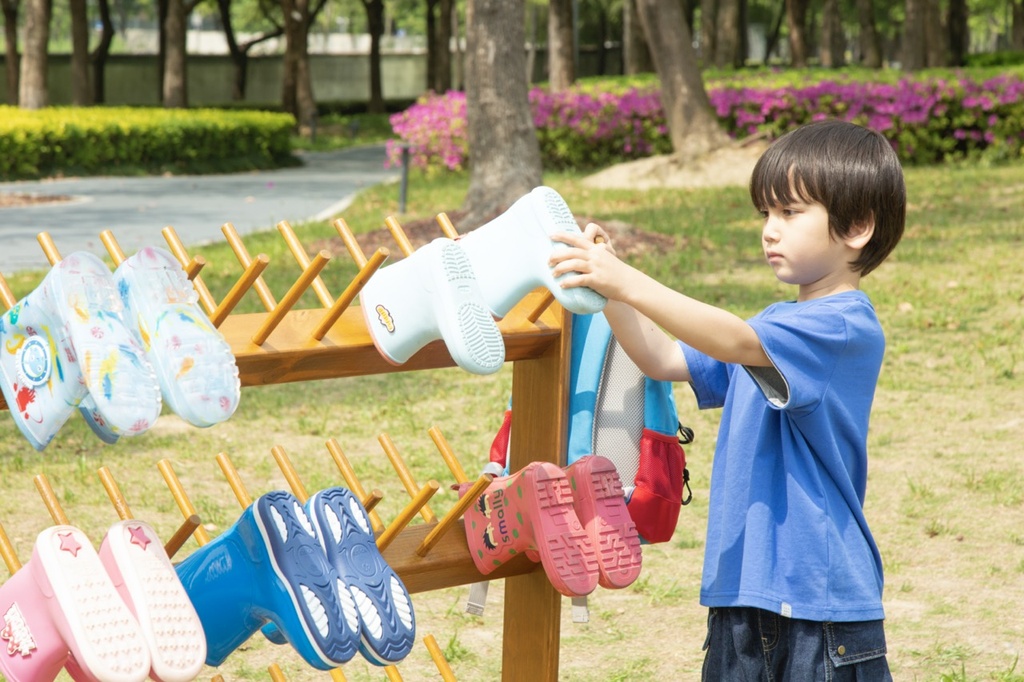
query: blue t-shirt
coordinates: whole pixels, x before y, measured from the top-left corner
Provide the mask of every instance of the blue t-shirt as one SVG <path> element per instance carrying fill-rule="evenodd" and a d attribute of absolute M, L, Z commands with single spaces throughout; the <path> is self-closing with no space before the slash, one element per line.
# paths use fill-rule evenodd
<path fill-rule="evenodd" d="M 861 621 L 882 619 L 882 561 L 863 514 L 867 474 L 866 440 L 871 406 L 886 342 L 871 302 L 863 292 L 853 291 L 806 301 L 773 304 L 749 321 L 774 367 L 750 368 L 721 363 L 681 343 L 690 371 L 699 408 L 723 407 L 712 472 L 707 540 L 700 603 L 710 607 L 745 606 L 768 610 L 788 617 L 818 621 Z"/>

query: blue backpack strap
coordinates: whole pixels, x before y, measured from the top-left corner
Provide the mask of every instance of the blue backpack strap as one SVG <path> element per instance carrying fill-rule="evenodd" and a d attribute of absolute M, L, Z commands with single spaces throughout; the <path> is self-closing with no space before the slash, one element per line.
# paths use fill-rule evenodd
<path fill-rule="evenodd" d="M 589 315 L 572 315 L 572 339 L 570 363 L 570 392 L 567 457 L 567 464 L 571 464 L 581 457 L 592 454 L 594 421 L 598 390 L 611 337 L 611 329 L 603 313 Z"/>

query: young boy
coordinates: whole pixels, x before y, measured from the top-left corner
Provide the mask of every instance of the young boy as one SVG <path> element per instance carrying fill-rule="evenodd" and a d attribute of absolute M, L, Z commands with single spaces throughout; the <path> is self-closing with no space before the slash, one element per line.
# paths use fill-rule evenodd
<path fill-rule="evenodd" d="M 832 120 L 812 123 L 780 137 L 756 163 L 749 193 L 763 220 L 761 242 L 766 259 L 780 281 L 796 286 L 796 300 L 772 304 L 748 321 L 675 291 L 617 259 L 608 233 L 591 223 L 581 236 L 555 237 L 570 246 L 553 255 L 554 275 L 577 271 L 563 286 L 588 286 L 609 298 L 605 312 L 618 342 L 645 374 L 658 380 L 690 381 L 700 408 L 723 407 L 711 477 L 710 504 L 701 601 L 709 610 L 703 680 L 890 680 L 883 627 L 882 562 L 863 513 L 867 473 L 866 442 L 870 410 L 884 351 L 884 336 L 870 300 L 859 288 L 861 278 L 881 263 L 898 243 L 904 228 L 906 197 L 902 169 L 890 144 L 879 134 L 853 124 Z"/>

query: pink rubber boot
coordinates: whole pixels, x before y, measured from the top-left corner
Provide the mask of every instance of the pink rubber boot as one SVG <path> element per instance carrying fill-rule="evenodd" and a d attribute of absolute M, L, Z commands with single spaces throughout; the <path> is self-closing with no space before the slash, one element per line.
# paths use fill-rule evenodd
<path fill-rule="evenodd" d="M 572 490 L 574 507 L 578 517 L 590 536 L 597 552 L 599 568 L 599 584 L 606 588 L 623 588 L 633 583 L 640 573 L 642 565 L 642 553 L 640 539 L 635 525 L 628 512 L 620 478 L 613 462 L 596 454 L 579 458 L 565 470 Z"/>
<path fill-rule="evenodd" d="M 588 595 L 597 586 L 599 567 L 591 538 L 574 511 L 568 476 L 557 466 L 546 462 L 533 462 L 515 474 L 495 479 L 467 511 L 464 517 L 468 543 L 473 560 L 481 574 L 486 575 L 519 553 L 526 552 L 538 558 L 554 588 L 569 597 Z"/>
<path fill-rule="evenodd" d="M 162 682 L 187 682 L 196 678 L 203 666 L 207 652 L 205 636 L 199 619 L 155 531 L 146 523 L 136 520 L 116 522 L 109 530 L 100 548 L 99 557 L 124 601 L 135 616 L 148 647 L 151 660 L 150 678 Z"/>
<path fill-rule="evenodd" d="M 73 526 L 58 525 L 44 530 L 37 538 L 31 560 L 0 589 L 4 623 L 0 637 L 7 642 L 7 655 L 0 654 L 0 668 L 8 679 L 18 682 L 50 682 L 73 655 L 82 679 L 109 682 L 142 682 L 150 671 L 150 657 L 137 623 L 118 593 L 87 537 Z"/>

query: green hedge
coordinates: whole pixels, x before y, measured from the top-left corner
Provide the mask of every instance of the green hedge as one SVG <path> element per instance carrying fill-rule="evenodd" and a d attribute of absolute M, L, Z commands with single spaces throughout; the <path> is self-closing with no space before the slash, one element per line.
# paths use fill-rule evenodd
<path fill-rule="evenodd" d="M 115 107 L 78 108 L 56 107 L 32 111 L 0 105 L 0 179 L 18 179 L 47 176 L 57 173 L 91 174 L 121 170 L 126 172 L 159 170 L 205 172 L 281 166 L 291 162 L 290 138 L 295 120 L 287 114 L 252 111 L 226 111 L 211 109 L 183 109 L 179 110 Z"/>

